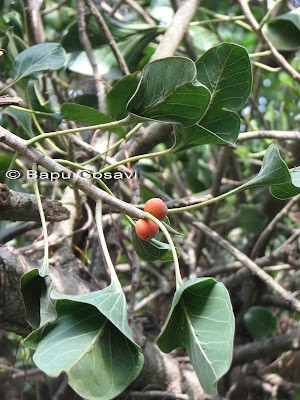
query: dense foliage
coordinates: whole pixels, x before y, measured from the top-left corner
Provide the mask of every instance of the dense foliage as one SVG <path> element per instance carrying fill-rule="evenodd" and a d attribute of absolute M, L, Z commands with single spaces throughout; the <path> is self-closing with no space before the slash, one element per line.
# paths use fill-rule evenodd
<path fill-rule="evenodd" d="M 201 2 L 201 6 L 194 0 L 103 3 L 95 0 L 39 1 L 3 1 L 0 18 L 0 179 L 0 235 L 2 342 L 14 345 L 20 340 L 22 352 L 14 361 L 12 351 L 2 352 L 3 398 L 30 398 L 43 394 L 43 399 L 76 398 L 107 400 L 126 395 L 131 399 L 142 395 L 160 398 L 167 396 L 196 400 L 212 398 L 245 399 L 254 396 L 261 399 L 298 399 L 300 394 L 295 377 L 299 368 L 299 277 L 300 164 L 299 97 L 300 12 L 291 1 Z M 157 219 L 143 204 L 152 197 L 161 198 L 168 206 L 168 216 Z M 137 219 L 157 224 L 160 232 L 153 238 L 135 229 Z M 16 382 L 24 374 L 29 385 L 7 392 L 6 385 L 13 364 L 19 372 L 11 377 Z"/>

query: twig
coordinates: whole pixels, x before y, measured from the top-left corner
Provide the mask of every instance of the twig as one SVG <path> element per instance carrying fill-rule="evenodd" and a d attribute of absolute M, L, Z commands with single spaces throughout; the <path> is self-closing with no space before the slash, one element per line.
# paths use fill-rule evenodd
<path fill-rule="evenodd" d="M 93 50 L 89 39 L 86 30 L 86 25 L 84 15 L 84 10 L 82 0 L 77 0 L 77 15 L 79 38 L 81 43 L 86 53 L 92 67 L 93 73 L 95 79 L 96 89 L 98 101 L 98 110 L 104 113 L 106 112 L 106 106 L 104 86 L 102 82 L 102 79 L 99 73 L 96 61 L 94 57 Z"/>
<path fill-rule="evenodd" d="M 132 268 L 131 277 L 131 289 L 129 295 L 128 317 L 128 321 L 131 322 L 133 317 L 136 297 L 136 293 L 138 289 L 139 285 L 139 271 L 140 269 L 139 260 L 135 251 L 134 250 L 131 254 L 131 270 Z"/>
<path fill-rule="evenodd" d="M 274 336 L 265 340 L 247 344 L 240 346 L 235 349 L 233 357 L 232 366 L 240 365 L 254 361 L 254 360 L 272 356 L 285 351 L 292 350 L 296 350 L 300 349 L 300 330 L 296 330 L 291 333 L 278 336 Z"/>
<path fill-rule="evenodd" d="M 184 0 L 181 4 L 176 13 L 170 26 L 164 35 L 154 54 L 150 60 L 154 60 L 168 57 L 173 55 L 178 47 L 197 9 L 199 1 L 197 0 Z"/>
<path fill-rule="evenodd" d="M 291 75 L 294 80 L 300 83 L 300 75 L 287 61 L 277 50 L 273 44 L 269 39 L 263 32 L 259 24 L 253 15 L 251 11 L 247 0 L 239 0 L 239 2 L 246 18 L 254 31 L 258 37 L 261 41 L 266 43 L 272 52 L 273 56 L 279 65 L 290 75 Z"/>
<path fill-rule="evenodd" d="M 7 95 L 5 96 L 1 96 L 0 99 L 0 107 L 3 107 L 13 105 L 18 106 L 22 105 L 23 100 L 19 97 L 11 97 Z"/>
<path fill-rule="evenodd" d="M 153 292 L 148 296 L 142 300 L 134 307 L 134 311 L 136 312 L 140 310 L 144 307 L 149 303 L 153 301 L 156 297 L 160 296 L 163 292 L 162 288 L 159 288 L 159 289 L 154 292 Z"/>
<path fill-rule="evenodd" d="M 238 138 L 238 142 L 241 142 L 247 140 L 258 139 L 267 138 L 281 140 L 300 140 L 300 131 L 288 131 L 266 130 L 262 130 L 264 131 L 259 131 L 247 132 L 241 133 Z"/>
<path fill-rule="evenodd" d="M 221 183 L 222 178 L 226 168 L 227 160 L 229 156 L 230 150 L 227 145 L 221 148 L 217 167 L 214 176 L 213 183 L 211 191 L 211 194 L 213 198 L 219 195 L 219 191 Z M 212 206 L 207 208 L 204 212 L 203 218 L 203 222 L 205 225 L 209 225 L 212 217 L 215 213 L 218 206 L 219 206 L 217 203 Z M 197 250 L 197 254 L 199 258 L 199 256 L 205 242 L 205 236 L 202 232 L 198 241 Z"/>
<path fill-rule="evenodd" d="M 261 234 L 256 242 L 254 247 L 251 253 L 251 258 L 254 259 L 257 257 L 260 250 L 263 245 L 271 233 L 275 228 L 278 222 L 284 218 L 288 213 L 288 212 L 292 207 L 295 204 L 300 200 L 300 194 L 290 200 L 285 206 L 274 218 L 268 225 Z"/>
<path fill-rule="evenodd" d="M 40 43 L 44 43 L 46 38 L 45 39 L 45 34 L 43 24 L 41 17 L 40 10 L 43 0 L 24 0 L 25 6 L 24 8 L 25 12 L 27 33 L 31 46 Z"/>
<path fill-rule="evenodd" d="M 159 397 L 168 399 L 189 400 L 189 396 L 185 394 L 177 394 L 168 392 L 153 390 L 151 391 L 144 391 L 140 392 L 130 391 L 128 394 L 129 396 L 137 398 L 155 398 Z"/>
<path fill-rule="evenodd" d="M 227 251 L 231 254 L 253 273 L 261 279 L 271 288 L 276 292 L 290 304 L 296 311 L 300 312 L 300 301 L 294 298 L 292 293 L 286 290 L 280 285 L 273 280 L 273 278 L 262 269 L 254 262 L 243 253 L 232 245 L 218 234 L 218 233 L 212 230 L 201 222 L 194 222 L 193 225 L 195 226 L 207 235 L 211 239 L 221 247 Z"/>
<path fill-rule="evenodd" d="M 125 0 L 125 2 L 137 12 L 149 25 L 156 26 L 156 24 L 155 22 L 145 11 L 136 1 L 132 0 Z"/>
<path fill-rule="evenodd" d="M 115 56 L 118 63 L 120 67 L 121 72 L 125 75 L 131 74 L 130 73 L 130 72 L 124 58 L 119 49 L 101 13 L 100 13 L 92 0 L 86 0 L 87 4 L 104 34 L 112 51 Z"/>
<path fill-rule="evenodd" d="M 61 0 L 58 4 L 52 7 L 47 8 L 43 10 L 41 10 L 41 15 L 46 15 L 50 13 L 59 9 L 69 2 L 71 0 Z"/>

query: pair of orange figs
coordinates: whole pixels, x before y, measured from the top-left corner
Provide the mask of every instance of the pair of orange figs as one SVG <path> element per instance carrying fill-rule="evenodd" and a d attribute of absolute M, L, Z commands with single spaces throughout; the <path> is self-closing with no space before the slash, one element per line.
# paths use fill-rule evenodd
<path fill-rule="evenodd" d="M 140 239 L 147 241 L 155 237 L 158 233 L 159 229 L 158 225 L 154 222 L 148 219 L 139 219 L 136 224 L 135 229 L 137 234 Z M 165 203 L 159 198 L 152 198 L 145 203 L 144 211 L 150 213 L 160 221 L 164 219 L 168 213 L 168 209 Z"/>

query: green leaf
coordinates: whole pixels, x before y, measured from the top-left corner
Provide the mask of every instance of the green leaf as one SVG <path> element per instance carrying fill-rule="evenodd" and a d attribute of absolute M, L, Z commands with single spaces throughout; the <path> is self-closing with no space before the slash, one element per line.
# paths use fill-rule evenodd
<path fill-rule="evenodd" d="M 25 78 L 36 78 L 41 76 L 48 70 L 55 70 L 59 69 L 64 65 L 65 61 L 65 52 L 63 48 L 57 43 L 41 43 L 33 46 L 21 52 L 16 58 L 13 66 L 14 74 L 14 80 L 16 81 Z"/>
<path fill-rule="evenodd" d="M 127 108 L 129 112 L 142 118 L 155 120 L 163 122 L 180 123 L 186 126 L 191 126 L 201 119 L 207 108 L 210 98 L 210 94 L 207 88 L 197 81 L 195 64 L 190 59 L 182 57 L 170 57 L 151 62 L 143 69 L 141 79 L 138 87 L 135 93 L 128 103 Z"/>
<path fill-rule="evenodd" d="M 188 128 L 180 126 L 174 126 L 175 136 L 175 143 L 173 147 L 175 151 L 186 149 L 193 146 L 205 144 L 231 144 L 236 142 L 240 129 L 240 118 L 234 111 L 239 110 L 246 102 L 250 93 L 252 80 L 250 59 L 246 50 L 244 47 L 230 43 L 223 43 L 212 48 L 206 52 L 196 61 L 197 75 L 197 80 L 207 87 L 211 93 L 211 99 L 206 112 L 201 120 L 195 125 Z"/>
<path fill-rule="evenodd" d="M 129 39 L 127 39 L 118 43 L 118 47 L 126 62 L 129 70 L 133 71 L 141 56 L 146 46 L 157 36 L 157 32 L 151 31 L 136 35 Z M 98 70 L 103 79 L 120 79 L 122 75 L 117 61 L 109 46 L 104 46 L 93 51 L 94 57 L 97 64 Z M 68 54 L 67 68 L 70 70 L 84 75 L 93 76 L 93 70 L 85 52 L 81 51 L 82 52 L 74 52 Z"/>
<path fill-rule="evenodd" d="M 190 359 L 201 385 L 207 394 L 217 395 L 217 382 L 228 370 L 230 366 L 232 357 L 234 332 L 234 317 L 230 300 L 227 290 L 223 284 L 211 278 L 198 278 L 183 283 L 176 292 L 174 296 L 170 312 L 159 336 L 157 340 L 157 344 L 162 351 L 168 353 L 177 348 L 183 346 L 186 348 Z"/>
<path fill-rule="evenodd" d="M 55 320 L 57 316 L 55 307 L 50 299 L 50 295 L 52 283 L 51 279 L 49 275 L 41 276 L 39 269 L 34 269 L 22 275 L 20 290 L 22 294 L 25 307 L 26 317 L 27 322 L 34 328 L 38 328 L 43 326 L 50 322 Z"/>
<path fill-rule="evenodd" d="M 294 171 L 292 171 L 292 175 L 287 166 L 280 156 L 278 148 L 273 144 L 269 146 L 266 152 L 261 169 L 256 177 L 252 179 L 240 187 L 241 190 L 248 189 L 253 187 L 262 186 L 269 186 L 271 194 L 275 197 L 282 200 L 288 199 L 300 193 L 300 188 L 293 184 L 292 180 L 292 176 L 296 182 L 298 174 L 294 175 Z"/>
<path fill-rule="evenodd" d="M 125 296 L 119 286 L 112 284 L 106 289 L 82 295 L 64 295 L 53 291 L 51 297 L 57 300 L 56 307 L 58 316 L 57 320 L 48 324 L 42 333 L 33 358 L 36 365 L 48 375 L 52 377 L 56 377 L 63 372 L 67 373 L 70 386 L 81 396 L 90 400 L 108 400 L 114 398 L 126 388 L 137 376 L 140 372 L 143 364 L 143 357 L 139 350 L 139 346 L 133 341 L 127 320 Z M 25 344 L 30 345 L 30 335 L 28 342 L 26 338 Z"/>
<path fill-rule="evenodd" d="M 108 93 L 106 97 L 107 105 L 109 113 L 112 117 L 118 120 L 126 117 L 128 114 L 126 110 L 126 106 L 128 102 L 134 93 L 137 87 L 139 80 L 138 76 L 136 71 L 135 73 L 125 76 L 118 81 Z"/>
<path fill-rule="evenodd" d="M 300 188 L 300 167 L 292 169 L 291 168 L 290 172 L 292 184 L 297 187 Z"/>
<path fill-rule="evenodd" d="M 250 307 L 243 317 L 244 323 L 247 329 L 250 334 L 254 339 L 261 340 L 265 339 L 273 334 L 277 330 L 279 322 L 277 316 L 271 311 L 268 308 L 260 306 Z"/>
<path fill-rule="evenodd" d="M 169 244 L 161 242 L 155 239 L 152 239 L 148 241 L 141 240 L 137 235 L 134 229 L 131 229 L 132 243 L 136 252 L 140 258 L 146 261 L 152 261 L 161 260 L 169 252 L 171 252 Z M 168 259 L 164 261 L 169 261 L 169 257 Z"/>
<path fill-rule="evenodd" d="M 7 107 L 1 111 L 1 115 L 2 114 L 8 115 L 14 119 L 26 134 L 27 138 L 32 138 L 34 135 L 32 128 L 32 117 L 30 113 L 15 109 L 14 109 Z"/>
<path fill-rule="evenodd" d="M 280 50 L 297 50 L 300 46 L 300 10 L 299 8 L 292 11 L 284 14 L 270 21 L 263 26 L 263 31 L 276 48 Z"/>
<path fill-rule="evenodd" d="M 96 125 L 103 124 L 115 121 L 114 119 L 108 116 L 93 108 L 88 107 L 83 105 L 72 103 L 64 103 L 61 107 L 61 111 L 63 118 L 87 125 Z M 125 137 L 126 133 L 125 129 L 122 127 L 116 127 L 112 128 L 105 128 L 105 130 L 111 131 L 116 133 L 122 137 Z"/>
<path fill-rule="evenodd" d="M 162 27 L 152 26 L 145 24 L 126 24 L 118 21 L 110 17 L 106 14 L 102 12 L 103 17 L 108 26 L 110 31 L 116 42 L 119 42 L 128 39 L 132 39 L 139 34 L 148 35 L 149 33 L 157 35 L 163 31 Z M 85 16 L 86 28 L 89 39 L 93 49 L 97 49 L 101 47 L 107 47 L 108 43 L 107 38 L 93 15 L 90 14 Z M 72 52 L 82 51 L 82 48 L 79 37 L 78 25 L 77 21 L 70 24 L 62 40 L 62 45 L 68 53 L 74 53 Z"/>

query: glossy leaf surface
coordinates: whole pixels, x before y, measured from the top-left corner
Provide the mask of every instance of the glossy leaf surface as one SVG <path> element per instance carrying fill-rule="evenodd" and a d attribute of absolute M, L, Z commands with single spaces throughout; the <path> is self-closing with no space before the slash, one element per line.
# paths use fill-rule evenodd
<path fill-rule="evenodd" d="M 29 78 L 36 78 L 41 76 L 48 70 L 55 70 L 59 69 L 64 65 L 65 61 L 65 52 L 61 45 L 57 43 L 41 43 L 28 48 L 20 53 L 16 58 L 13 65 L 14 75 L 14 80 L 18 80 L 26 77 Z"/>
<path fill-rule="evenodd" d="M 180 123 L 186 126 L 191 126 L 201 119 L 205 112 L 209 103 L 210 95 L 208 89 L 196 80 L 196 70 L 195 65 L 190 59 L 181 57 L 170 57 L 151 62 L 143 69 L 141 79 L 138 87 L 135 93 L 127 105 L 127 110 L 131 113 L 140 117 L 165 122 Z"/>
<path fill-rule="evenodd" d="M 206 86 L 211 93 L 211 97 L 208 109 L 201 120 L 195 125 L 188 128 L 180 126 L 174 126 L 175 136 L 174 150 L 182 150 L 194 146 L 204 144 L 222 144 L 235 143 L 240 130 L 240 118 L 234 111 L 238 110 L 243 107 L 248 98 L 251 88 L 252 80 L 250 60 L 247 52 L 244 47 L 230 43 L 223 43 L 212 48 L 206 52 L 196 61 L 197 75 L 197 80 Z"/>
<path fill-rule="evenodd" d="M 157 344 L 162 351 L 168 353 L 178 347 L 184 346 L 187 350 L 189 357 L 201 384 L 203 388 L 208 394 L 217 395 L 217 380 L 226 373 L 230 367 L 232 356 L 234 332 L 234 317 L 228 292 L 224 285 L 211 278 L 199 278 L 184 282 L 175 293 L 170 312 L 159 336 L 157 340 Z"/>

